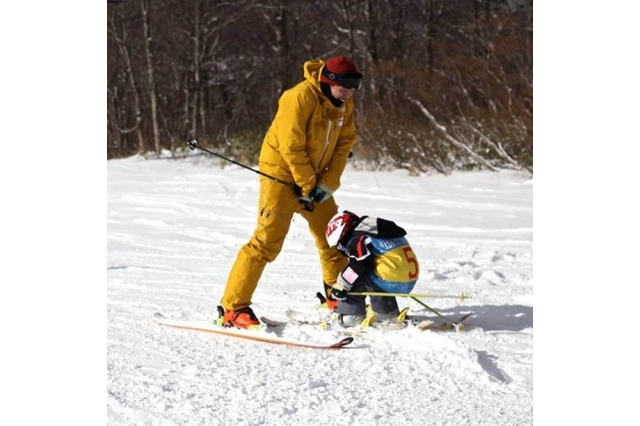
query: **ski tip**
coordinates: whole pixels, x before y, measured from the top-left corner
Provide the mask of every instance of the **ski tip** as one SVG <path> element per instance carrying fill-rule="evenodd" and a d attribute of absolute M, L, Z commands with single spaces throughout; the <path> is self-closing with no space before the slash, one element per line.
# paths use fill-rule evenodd
<path fill-rule="evenodd" d="M 472 312 L 470 312 L 462 316 L 460 320 L 459 319 L 458 323 L 461 323 L 468 319 L 472 314 Z"/>
<path fill-rule="evenodd" d="M 466 330 L 466 325 L 465 327 L 464 321 L 469 318 L 472 314 L 471 312 L 467 313 L 468 314 L 463 315 L 459 321 L 454 323 L 454 328 L 456 332 L 461 332 Z"/>

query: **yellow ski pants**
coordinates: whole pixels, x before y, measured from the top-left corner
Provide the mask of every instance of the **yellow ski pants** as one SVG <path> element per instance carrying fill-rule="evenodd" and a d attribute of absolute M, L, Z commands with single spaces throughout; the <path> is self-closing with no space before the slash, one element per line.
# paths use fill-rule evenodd
<path fill-rule="evenodd" d="M 235 310 L 251 305 L 251 299 L 266 264 L 276 259 L 282 248 L 294 213 L 299 213 L 307 222 L 319 254 L 324 282 L 332 286 L 336 281 L 338 274 L 348 265 L 348 259 L 327 244 L 325 233 L 326 225 L 333 215 L 338 212 L 333 196 L 322 203 L 314 203 L 314 210 L 311 212 L 304 209 L 290 187 L 261 176 L 257 226 L 249 242 L 242 247 L 230 272 L 220 304 L 226 309 Z M 318 288 L 322 288 L 321 282 Z"/>

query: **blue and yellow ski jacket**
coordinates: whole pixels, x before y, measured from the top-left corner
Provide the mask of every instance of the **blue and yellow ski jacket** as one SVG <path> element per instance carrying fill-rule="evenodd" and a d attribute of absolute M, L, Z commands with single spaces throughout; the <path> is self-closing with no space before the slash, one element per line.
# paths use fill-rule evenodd
<path fill-rule="evenodd" d="M 406 231 L 391 221 L 379 218 L 363 216 L 355 225 L 351 232 L 344 236 L 345 244 L 339 244 L 337 248 L 347 255 L 349 259 L 349 265 L 341 274 L 341 278 L 353 285 L 358 285 L 360 280 L 366 277 L 382 291 L 394 293 L 410 293 L 419 278 L 419 264 L 417 258 L 405 236 Z"/>

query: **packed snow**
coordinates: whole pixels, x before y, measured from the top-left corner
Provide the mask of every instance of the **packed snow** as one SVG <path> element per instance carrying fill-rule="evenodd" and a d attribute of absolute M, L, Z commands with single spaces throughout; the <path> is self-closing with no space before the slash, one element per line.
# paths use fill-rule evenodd
<path fill-rule="evenodd" d="M 451 319 L 472 311 L 465 332 L 369 329 L 343 350 L 319 350 L 282 346 L 160 326 L 151 319 L 157 311 L 172 319 L 213 321 L 228 273 L 240 247 L 247 242 L 255 226 L 259 176 L 210 156 L 192 154 L 183 159 L 134 157 L 107 161 L 107 423 L 111 425 L 387 425 L 525 425 L 533 423 L 533 178 L 515 171 L 479 172 L 411 176 L 405 171 L 361 171 L 350 163 L 335 196 L 340 209 L 393 220 L 408 231 L 408 238 L 420 262 L 421 276 L 414 293 L 466 294 L 468 299 L 421 299 Z M 322 289 L 320 265 L 303 217 L 296 215 L 280 256 L 266 268 L 251 305 L 258 316 L 284 321 L 287 307 L 315 314 L 318 302 L 314 294 Z M 271 332 L 287 338 L 316 343 L 335 342 L 341 332 L 310 325 L 289 325 Z M 400 307 L 409 306 L 411 314 L 436 317 L 411 299 L 398 299 Z"/>

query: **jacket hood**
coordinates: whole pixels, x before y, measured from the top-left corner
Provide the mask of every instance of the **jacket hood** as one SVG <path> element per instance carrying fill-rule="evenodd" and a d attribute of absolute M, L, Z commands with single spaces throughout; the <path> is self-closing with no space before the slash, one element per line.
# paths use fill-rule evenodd
<path fill-rule="evenodd" d="M 325 61 L 318 59 L 314 59 L 305 62 L 303 66 L 303 73 L 305 80 L 309 81 L 316 88 L 320 91 L 320 84 L 321 70 L 325 65 Z"/>

